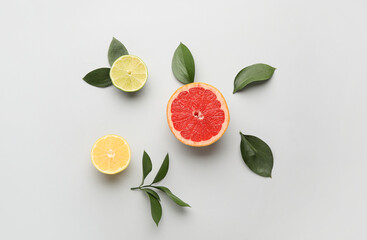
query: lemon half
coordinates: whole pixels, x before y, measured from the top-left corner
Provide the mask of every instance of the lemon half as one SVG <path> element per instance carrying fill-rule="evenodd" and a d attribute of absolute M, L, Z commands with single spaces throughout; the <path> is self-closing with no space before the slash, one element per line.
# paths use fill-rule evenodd
<path fill-rule="evenodd" d="M 91 159 L 94 166 L 101 172 L 107 174 L 115 174 L 120 172 L 127 168 L 130 162 L 131 155 L 130 151 L 130 147 L 125 139 L 117 135 L 106 135 L 96 141 L 92 148 L 91 155 Z"/>

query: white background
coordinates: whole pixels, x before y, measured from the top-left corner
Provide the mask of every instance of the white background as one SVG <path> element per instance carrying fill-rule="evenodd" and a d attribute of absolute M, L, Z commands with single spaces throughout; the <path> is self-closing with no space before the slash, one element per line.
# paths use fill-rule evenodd
<path fill-rule="evenodd" d="M 25 1 L 2 1 L 0 12 L 1 41 L 0 134 L 0 239 L 7 239 L 165 239 L 247 239 L 251 240 L 356 239 L 366 239 L 367 203 L 366 105 L 367 1 L 308 0 L 198 1 Z M 231 117 L 229 128 L 221 140 L 209 147 L 199 149 L 186 146 L 177 141 L 171 133 L 166 122 L 166 104 L 170 96 L 181 85 L 171 73 L 171 58 L 180 41 L 186 44 L 195 58 L 196 70 L 195 81 L 209 83 L 221 90 L 229 105 Z M 95 68 L 108 67 L 107 50 L 113 36 L 122 41 L 131 54 L 141 57 L 148 66 L 149 80 L 140 92 L 129 95 L 113 87 L 102 89 L 89 86 L 81 78 Z M 149 203 L 145 194 L 129 189 L 139 184 L 141 177 L 141 158 L 144 149 L 151 155 L 154 168 L 151 180 L 167 152 L 171 158 L 170 171 L 162 183 L 191 205 L 192 209 L 181 209 L 163 196 L 163 216 L 158 229 L 151 218 Z M 131 165 L 121 174 L 109 177 L 100 173 L 90 163 L 90 148 L 99 137 L 112 133 L 123 136 L 129 143 L 132 150 Z M 240 131 L 260 137 L 272 147 L 275 160 L 272 180 L 252 174 L 240 157 Z M 232 95 L 234 77 L 243 67 L 260 62 L 277 67 L 273 79 Z"/>

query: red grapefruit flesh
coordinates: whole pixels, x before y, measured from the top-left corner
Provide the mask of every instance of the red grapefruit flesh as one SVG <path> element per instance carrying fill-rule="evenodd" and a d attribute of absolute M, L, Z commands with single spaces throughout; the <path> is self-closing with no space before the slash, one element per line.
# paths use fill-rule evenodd
<path fill-rule="evenodd" d="M 171 97 L 167 106 L 167 118 L 169 126 L 172 132 L 178 140 L 187 145 L 198 147 L 206 146 L 212 144 L 222 137 L 228 126 L 230 118 L 228 108 L 225 99 L 218 89 L 208 84 L 202 83 L 192 83 L 180 87 Z"/>

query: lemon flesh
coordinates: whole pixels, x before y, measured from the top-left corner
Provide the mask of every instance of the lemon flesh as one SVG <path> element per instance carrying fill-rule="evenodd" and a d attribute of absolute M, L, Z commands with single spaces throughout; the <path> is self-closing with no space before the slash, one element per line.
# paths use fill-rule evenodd
<path fill-rule="evenodd" d="M 96 141 L 92 148 L 91 155 L 91 159 L 94 166 L 101 172 L 107 174 L 115 174 L 120 172 L 127 168 L 130 162 L 131 153 L 130 152 L 130 148 L 128 144 L 125 139 L 117 135 L 106 135 Z"/>
<path fill-rule="evenodd" d="M 117 59 L 113 64 L 110 71 L 110 77 L 114 86 L 126 92 L 134 92 L 140 90 L 145 84 L 147 80 L 148 75 L 147 68 L 145 64 L 141 59 L 136 56 L 132 55 L 124 55 Z"/>

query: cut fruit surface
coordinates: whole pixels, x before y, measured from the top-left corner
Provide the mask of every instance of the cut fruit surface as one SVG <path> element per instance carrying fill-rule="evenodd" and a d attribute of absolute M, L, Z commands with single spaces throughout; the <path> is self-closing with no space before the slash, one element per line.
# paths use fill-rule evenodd
<path fill-rule="evenodd" d="M 120 172 L 127 168 L 130 162 L 130 148 L 128 144 L 125 139 L 117 135 L 106 135 L 96 141 L 92 148 L 91 155 L 91 159 L 94 166 L 101 172 L 107 174 L 115 174 Z"/>
<path fill-rule="evenodd" d="M 192 83 L 180 87 L 171 97 L 167 106 L 167 118 L 168 124 L 172 132 L 178 140 L 187 145 L 198 147 L 206 146 L 211 144 L 221 138 L 228 126 L 230 118 L 228 108 L 225 99 L 218 89 L 208 84 L 202 83 Z"/>
<path fill-rule="evenodd" d="M 147 68 L 145 64 L 141 59 L 136 56 L 130 55 L 124 55 L 117 59 L 113 64 L 110 71 L 110 77 L 114 86 L 126 92 L 134 92 L 140 90 L 145 84 L 147 80 L 148 75 Z"/>

